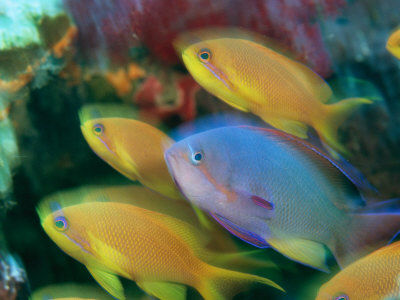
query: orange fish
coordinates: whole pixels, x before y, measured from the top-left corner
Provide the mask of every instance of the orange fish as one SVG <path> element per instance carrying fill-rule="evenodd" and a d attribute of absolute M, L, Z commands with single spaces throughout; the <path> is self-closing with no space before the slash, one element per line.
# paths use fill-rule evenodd
<path fill-rule="evenodd" d="M 328 282 L 321 287 L 316 300 L 393 300 L 400 299 L 400 242 L 396 242 L 388 246 L 384 247 L 353 263 L 341 271 Z"/>
<path fill-rule="evenodd" d="M 91 202 L 66 206 L 53 201 L 44 201 L 38 208 L 42 226 L 48 235 L 61 249 L 74 258 L 85 265 L 96 281 L 113 296 L 119 299 L 125 299 L 123 288 L 118 275 L 134 281 L 149 294 L 162 299 L 185 299 L 186 285 L 194 287 L 206 299 L 228 299 L 251 283 L 261 283 L 282 290 L 280 286 L 266 278 L 216 267 L 206 263 L 211 253 L 204 248 L 203 234 L 195 228 L 179 220 L 169 216 L 124 203 L 110 202 Z"/>
<path fill-rule="evenodd" d="M 323 79 L 306 66 L 291 59 L 265 46 L 242 38 L 216 38 L 214 34 L 210 33 L 210 39 L 207 39 L 207 33 L 198 34 L 193 41 L 186 36 L 191 34 L 189 32 L 175 42 L 178 51 L 182 56 L 183 61 L 188 70 L 197 82 L 209 92 L 237 109 L 256 114 L 266 122 L 278 129 L 302 138 L 307 138 L 308 125 L 313 127 L 318 133 L 322 141 L 331 148 L 346 154 L 346 149 L 338 142 L 337 130 L 343 121 L 347 119 L 352 112 L 361 105 L 371 103 L 367 98 L 351 98 L 332 104 L 326 104 L 332 95 L 332 90 Z"/>
<path fill-rule="evenodd" d="M 386 45 L 386 49 L 394 56 L 399 59 L 400 59 L 400 29 L 397 29 L 391 34 L 388 40 Z"/>
<path fill-rule="evenodd" d="M 174 142 L 166 134 L 154 127 L 143 122 L 131 119 L 123 118 L 104 118 L 86 119 L 81 116 L 81 130 L 86 140 L 95 153 L 114 168 L 127 177 L 132 180 L 141 182 L 144 185 L 168 197 L 175 199 L 182 198 L 172 179 L 168 171 L 163 155 L 165 147 L 171 146 Z"/>

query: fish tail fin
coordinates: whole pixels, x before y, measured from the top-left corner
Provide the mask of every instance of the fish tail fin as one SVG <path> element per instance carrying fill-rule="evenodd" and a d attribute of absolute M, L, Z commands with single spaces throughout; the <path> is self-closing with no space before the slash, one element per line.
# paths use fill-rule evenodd
<path fill-rule="evenodd" d="M 208 265 L 206 272 L 206 276 L 202 276 L 201 280 L 198 285 L 198 290 L 204 299 L 222 300 L 227 299 L 231 299 L 235 294 L 248 288 L 251 284 L 258 283 L 270 286 L 278 289 L 284 292 L 283 288 L 271 280 L 258 276 L 224 269 Z"/>
<path fill-rule="evenodd" d="M 390 213 L 356 213 L 352 214 L 352 233 L 347 236 L 344 240 L 342 235 L 335 246 L 333 251 L 339 265 L 343 267 L 369 253 L 391 242 L 400 230 L 400 211 Z"/>
<path fill-rule="evenodd" d="M 335 150 L 343 154 L 348 156 L 349 154 L 347 150 L 338 140 L 338 128 L 350 115 L 350 114 L 360 106 L 364 104 L 370 104 L 373 102 L 371 100 L 364 98 L 348 98 L 339 102 L 326 106 L 327 110 L 327 113 L 323 119 L 320 119 L 321 123 L 314 127 L 317 131 L 320 137 L 321 141 L 334 150 L 333 155 Z"/>

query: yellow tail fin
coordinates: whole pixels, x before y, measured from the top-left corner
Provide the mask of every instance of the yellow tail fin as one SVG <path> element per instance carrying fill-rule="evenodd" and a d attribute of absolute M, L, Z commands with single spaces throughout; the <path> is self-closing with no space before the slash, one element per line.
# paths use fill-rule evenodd
<path fill-rule="evenodd" d="M 230 299 L 239 292 L 244 290 L 252 284 L 255 283 L 261 283 L 278 289 L 284 292 L 284 289 L 271 280 L 259 276 L 238 272 L 215 267 L 208 264 L 206 276 L 202 276 L 201 281 L 198 286 L 198 290 L 204 299 L 221 300 Z"/>
<path fill-rule="evenodd" d="M 320 124 L 314 127 L 317 131 L 321 139 L 326 145 L 343 154 L 349 156 L 348 151 L 344 147 L 338 140 L 338 128 L 350 115 L 350 114 L 360 106 L 364 104 L 370 104 L 373 102 L 371 100 L 364 98 L 348 98 L 336 103 L 327 106 L 327 113 L 324 119 L 320 119 Z"/>

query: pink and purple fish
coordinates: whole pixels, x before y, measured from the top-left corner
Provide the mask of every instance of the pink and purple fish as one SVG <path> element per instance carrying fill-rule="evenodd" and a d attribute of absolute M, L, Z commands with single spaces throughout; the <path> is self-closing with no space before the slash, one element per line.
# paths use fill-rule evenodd
<path fill-rule="evenodd" d="M 181 191 L 189 201 L 209 213 L 230 232 L 245 241 L 260 248 L 271 247 L 294 260 L 321 270 L 329 271 L 328 258 L 333 254 L 340 266 L 344 266 L 364 255 L 388 243 L 400 229 L 400 211 L 385 210 L 385 203 L 378 204 L 379 214 L 367 206 L 358 188 L 359 185 L 368 186 L 362 179 L 356 179 L 352 177 L 356 172 L 349 166 L 342 166 L 312 145 L 291 135 L 274 130 L 247 126 L 231 126 L 211 130 L 190 136 L 175 144 L 164 153 L 170 172 Z"/>

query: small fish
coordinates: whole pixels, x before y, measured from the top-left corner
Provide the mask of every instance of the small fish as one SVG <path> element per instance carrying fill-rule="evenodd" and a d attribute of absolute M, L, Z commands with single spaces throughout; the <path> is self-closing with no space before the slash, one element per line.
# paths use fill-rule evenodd
<path fill-rule="evenodd" d="M 255 114 L 274 127 L 304 139 L 307 138 L 308 126 L 314 127 L 322 141 L 332 149 L 348 155 L 347 150 L 338 142 L 337 130 L 343 121 L 347 119 L 352 112 L 361 105 L 372 103 L 372 101 L 364 98 L 351 98 L 332 104 L 326 104 L 332 95 L 332 90 L 324 80 L 306 66 L 258 43 L 242 38 L 217 38 L 211 34 L 209 40 L 205 32 L 192 42 L 187 36 L 191 33 L 187 33 L 175 41 L 176 47 L 187 69 L 198 83 L 209 92 L 237 109 Z"/>
<path fill-rule="evenodd" d="M 169 216 L 124 203 L 114 202 L 89 202 L 67 206 L 51 201 L 44 201 L 37 207 L 42 227 L 51 239 L 66 253 L 85 265 L 90 273 L 99 284 L 114 297 L 118 299 L 125 299 L 124 291 L 118 275 L 137 282 L 138 286 L 149 294 L 161 299 L 185 299 L 186 285 L 194 286 L 205 299 L 228 299 L 251 283 L 261 283 L 282 290 L 280 286 L 266 278 L 212 266 L 205 261 L 210 254 L 204 247 L 204 234 L 188 224 Z"/>
<path fill-rule="evenodd" d="M 399 28 L 392 33 L 389 38 L 386 45 L 386 49 L 394 56 L 399 59 L 400 59 L 400 28 Z"/>
<path fill-rule="evenodd" d="M 317 296 L 316 300 L 395 300 L 400 299 L 400 242 L 397 242 L 380 249 L 361 259 L 353 263 L 337 274 L 328 282 L 322 286 Z"/>
<path fill-rule="evenodd" d="M 154 127 L 143 122 L 131 119 L 123 118 L 97 118 L 88 120 L 81 116 L 81 129 L 84 136 L 89 145 L 96 154 L 106 162 L 122 174 L 132 180 L 141 182 L 144 185 L 168 197 L 175 199 L 182 198 L 169 173 L 163 155 L 165 147 L 171 146 L 174 141 L 161 131 Z"/>
<path fill-rule="evenodd" d="M 381 214 L 357 214 L 357 210 L 366 209 L 364 200 L 358 189 L 357 184 L 368 186 L 362 179 L 354 179 L 349 175 L 358 173 L 349 166 L 343 167 L 312 145 L 294 136 L 275 130 L 247 126 L 237 127 L 233 126 L 215 129 L 191 136 L 178 142 L 165 152 L 165 157 L 172 176 L 186 198 L 200 208 L 212 214 L 217 221 L 233 234 L 245 241 L 260 248 L 271 247 L 294 260 L 325 271 L 330 270 L 327 261 L 331 252 L 340 265 L 344 266 L 388 242 L 400 228 L 400 213 L 383 213 L 384 205 L 380 204 Z"/>

